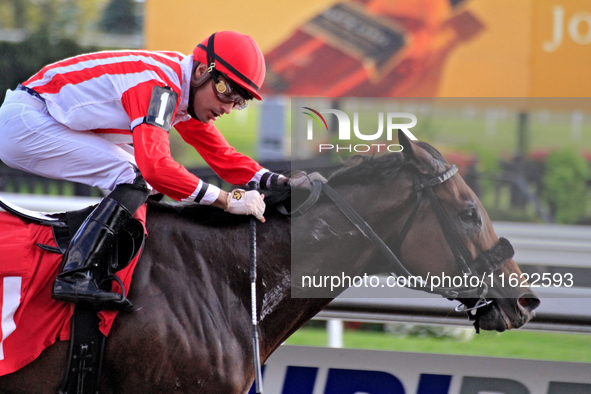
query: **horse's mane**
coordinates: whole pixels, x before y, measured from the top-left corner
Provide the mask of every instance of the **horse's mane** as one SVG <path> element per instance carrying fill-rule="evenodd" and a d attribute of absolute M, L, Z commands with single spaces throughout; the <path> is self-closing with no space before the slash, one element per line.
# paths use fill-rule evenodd
<path fill-rule="evenodd" d="M 360 155 L 354 156 L 346 161 L 343 166 L 330 177 L 329 182 L 331 185 L 354 184 L 366 184 L 393 180 L 398 174 L 402 170 L 408 165 L 410 165 L 402 154 L 396 152 L 382 155 L 377 157 Z M 426 142 L 417 142 L 416 144 L 423 148 L 436 159 L 446 163 L 446 161 L 439 151 Z"/>
<path fill-rule="evenodd" d="M 329 185 L 360 184 L 366 184 L 393 180 L 402 169 L 409 165 L 402 154 L 396 153 L 389 153 L 378 157 L 368 156 L 355 156 L 347 160 L 342 167 L 335 172 L 329 179 Z M 250 219 L 246 216 L 229 214 L 218 208 L 192 203 L 181 203 L 157 202 L 149 199 L 148 211 L 166 212 L 179 215 L 195 223 L 215 226 L 247 222 Z M 304 189 L 296 189 L 283 185 L 279 185 L 262 191 L 265 196 L 266 209 L 265 218 L 275 215 L 281 215 L 277 209 L 277 205 L 281 204 L 290 212 L 292 198 L 296 207 L 303 202 L 311 192 Z M 429 144 L 422 142 L 416 143 L 437 159 L 446 162 L 442 155 Z"/>

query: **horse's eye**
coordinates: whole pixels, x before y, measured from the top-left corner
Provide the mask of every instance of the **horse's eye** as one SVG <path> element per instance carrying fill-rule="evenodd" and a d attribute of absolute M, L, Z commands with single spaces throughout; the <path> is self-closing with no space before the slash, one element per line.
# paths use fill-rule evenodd
<path fill-rule="evenodd" d="M 463 221 L 468 222 L 475 221 L 478 219 L 478 215 L 476 211 L 476 209 L 470 209 L 466 211 L 465 211 L 460 214 L 460 217 Z"/>

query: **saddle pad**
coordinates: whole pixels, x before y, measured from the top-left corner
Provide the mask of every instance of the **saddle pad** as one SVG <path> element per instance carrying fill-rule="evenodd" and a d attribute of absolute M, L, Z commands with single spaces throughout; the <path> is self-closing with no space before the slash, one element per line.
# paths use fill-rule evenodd
<path fill-rule="evenodd" d="M 69 340 L 74 304 L 54 300 L 51 296 L 53 284 L 61 263 L 62 255 L 41 249 L 37 244 L 56 246 L 51 227 L 32 223 L 26 223 L 17 217 L 5 212 L 0 212 L 0 311 L 1 315 L 0 360 L 0 376 L 14 372 L 36 359 L 43 350 L 59 340 Z M 117 314 L 116 311 L 99 311 L 101 332 L 107 337 Z M 139 257 L 139 253 L 128 266 L 117 273 L 126 289 L 129 289 L 133 272 Z M 121 292 L 120 287 L 113 281 L 113 291 Z M 142 217 L 145 218 L 145 206 Z"/>

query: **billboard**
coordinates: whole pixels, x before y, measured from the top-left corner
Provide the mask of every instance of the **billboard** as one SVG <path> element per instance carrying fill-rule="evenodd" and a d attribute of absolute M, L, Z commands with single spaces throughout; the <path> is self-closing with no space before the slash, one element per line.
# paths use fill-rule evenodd
<path fill-rule="evenodd" d="M 265 394 L 353 394 L 357 393 L 380 394 L 481 394 L 487 393 L 504 394 L 583 394 L 591 392 L 590 364 L 578 363 L 464 356 L 342 349 L 315 348 L 284 345 L 277 350 L 265 364 L 263 378 Z"/>
<path fill-rule="evenodd" d="M 195 45 L 214 31 L 234 30 L 252 35 L 266 55 L 268 70 L 265 93 L 279 93 L 291 96 L 364 97 L 586 97 L 591 87 L 591 71 L 587 65 L 591 59 L 591 4 L 582 0 L 559 1 L 553 0 L 500 0 L 492 2 L 485 0 L 368 0 L 279 2 L 257 1 L 246 2 L 226 1 L 222 9 L 218 4 L 177 0 L 173 5 L 163 0 L 146 1 L 146 44 L 149 50 L 175 50 L 189 54 Z"/>

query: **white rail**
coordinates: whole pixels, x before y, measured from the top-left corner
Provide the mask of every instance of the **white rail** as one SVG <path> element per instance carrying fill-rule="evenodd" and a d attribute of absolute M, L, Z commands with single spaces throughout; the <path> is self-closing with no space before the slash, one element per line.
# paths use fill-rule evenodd
<path fill-rule="evenodd" d="M 495 222 L 493 225 L 498 236 L 502 236 L 510 240 L 516 251 L 514 259 L 519 265 L 536 265 L 562 267 L 568 267 L 591 268 L 591 226 L 584 226 L 499 222 Z"/>
<path fill-rule="evenodd" d="M 453 311 L 458 302 L 451 302 L 441 297 L 407 289 L 380 288 L 376 289 L 350 288 L 316 316 L 317 319 L 339 319 L 351 321 L 382 322 L 401 322 L 408 323 L 467 326 L 471 325 L 465 314 Z M 515 249 L 515 260 L 522 268 L 528 266 L 548 266 L 566 269 L 570 267 L 578 269 L 577 275 L 581 275 L 581 268 L 587 277 L 591 279 L 591 227 L 507 222 L 494 222 L 493 225 L 498 236 L 502 236 L 510 240 Z M 591 288 L 535 288 L 541 299 L 541 305 L 536 311 L 536 316 L 523 329 L 577 333 L 591 333 Z M 343 340 L 339 338 L 328 338 L 335 344 Z"/>

